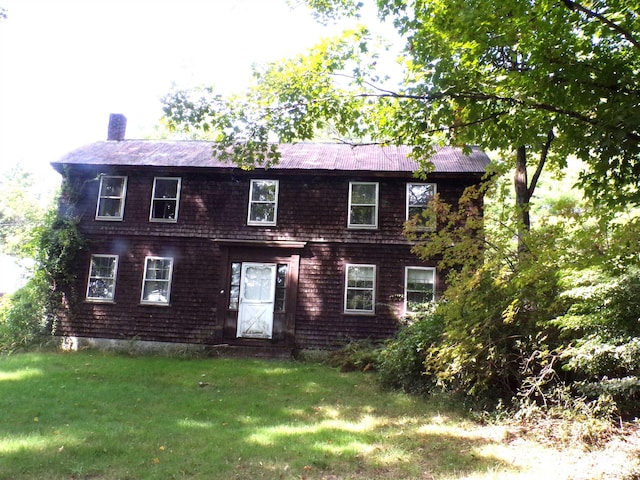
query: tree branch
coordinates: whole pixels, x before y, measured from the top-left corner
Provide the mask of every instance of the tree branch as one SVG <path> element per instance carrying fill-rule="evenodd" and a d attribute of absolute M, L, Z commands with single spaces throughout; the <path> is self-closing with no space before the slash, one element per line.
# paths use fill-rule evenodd
<path fill-rule="evenodd" d="M 529 199 L 532 196 L 547 159 L 551 144 L 555 138 L 555 136 L 552 130 L 550 130 L 547 135 L 547 141 L 543 144 L 538 165 L 528 188 Z"/>
<path fill-rule="evenodd" d="M 478 92 L 462 92 L 458 93 L 442 92 L 431 92 L 419 95 L 399 93 L 395 92 L 390 94 L 375 94 L 371 93 L 357 94 L 361 97 L 391 97 L 399 99 L 406 99 L 426 102 L 427 101 L 439 100 L 447 98 L 454 99 L 461 99 L 477 101 L 498 101 L 520 106 L 532 110 L 545 111 L 565 116 L 579 121 L 597 128 L 619 131 L 620 125 L 609 125 L 598 121 L 589 115 L 543 103 L 533 103 L 511 97 L 503 97 L 495 95 Z M 636 143 L 640 143 L 640 135 L 634 132 L 626 131 L 624 136 Z"/>
<path fill-rule="evenodd" d="M 587 8 L 581 4 L 573 0 L 561 0 L 566 7 L 573 11 L 578 11 L 583 13 L 589 17 L 594 18 L 598 20 L 622 36 L 638 50 L 640 50 L 640 42 L 634 38 L 634 37 L 630 32 L 614 22 L 610 20 L 603 15 Z"/>

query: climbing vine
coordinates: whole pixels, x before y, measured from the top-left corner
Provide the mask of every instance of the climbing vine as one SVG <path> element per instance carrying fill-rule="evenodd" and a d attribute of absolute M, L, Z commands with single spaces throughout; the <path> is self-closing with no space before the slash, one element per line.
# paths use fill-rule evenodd
<path fill-rule="evenodd" d="M 34 261 L 32 274 L 26 285 L 4 300 L 0 309 L 0 352 L 5 352 L 28 346 L 54 334 L 61 318 L 69 313 L 69 307 L 77 301 L 78 297 L 76 285 L 77 277 L 76 268 L 78 257 L 86 246 L 87 242 L 79 227 L 79 217 L 76 212 L 76 206 L 80 196 L 78 191 L 65 182 L 59 200 L 61 207 L 53 207 L 31 231 L 28 240 L 21 248 L 21 255 Z"/>

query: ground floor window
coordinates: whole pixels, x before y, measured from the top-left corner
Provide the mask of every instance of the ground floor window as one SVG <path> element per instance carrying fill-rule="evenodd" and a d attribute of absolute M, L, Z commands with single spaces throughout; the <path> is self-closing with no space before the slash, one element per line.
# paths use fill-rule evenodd
<path fill-rule="evenodd" d="M 405 312 L 410 313 L 414 312 L 418 305 L 434 300 L 435 294 L 435 268 L 429 267 L 405 267 L 405 290 L 404 294 L 405 302 Z"/>
<path fill-rule="evenodd" d="M 173 259 L 165 257 L 150 257 L 145 258 L 145 265 L 142 292 L 141 303 L 148 304 L 169 304 L 173 264 Z"/>
<path fill-rule="evenodd" d="M 361 265 L 349 264 L 346 267 L 345 280 L 345 303 L 344 308 L 345 312 L 354 313 L 373 313 L 375 309 L 375 265 Z"/>
<path fill-rule="evenodd" d="M 92 255 L 91 258 L 89 276 L 86 296 L 87 300 L 112 302 L 114 298 L 116 278 L 118 259 L 118 255 Z"/>

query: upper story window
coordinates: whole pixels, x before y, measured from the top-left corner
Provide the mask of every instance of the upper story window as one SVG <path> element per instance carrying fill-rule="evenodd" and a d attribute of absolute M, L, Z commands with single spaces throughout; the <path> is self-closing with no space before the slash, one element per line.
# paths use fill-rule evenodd
<path fill-rule="evenodd" d="M 92 255 L 90 265 L 89 276 L 86 295 L 86 300 L 96 301 L 113 302 L 114 298 L 116 277 L 118 261 L 118 255 Z"/>
<path fill-rule="evenodd" d="M 349 209 L 348 228 L 362 228 L 366 229 L 378 227 L 378 192 L 379 184 L 376 182 L 350 182 L 349 187 Z"/>
<path fill-rule="evenodd" d="M 375 265 L 368 265 L 346 264 L 345 285 L 345 300 L 344 311 L 347 313 L 374 313 L 375 299 L 376 269 Z"/>
<path fill-rule="evenodd" d="M 253 179 L 250 184 L 248 215 L 247 225 L 276 225 L 279 182 L 276 180 Z"/>
<path fill-rule="evenodd" d="M 419 229 L 435 229 L 435 219 L 431 218 L 425 211 L 429 202 L 436 193 L 436 183 L 408 183 L 406 195 L 406 220 L 411 220 L 415 221 L 415 227 Z"/>
<path fill-rule="evenodd" d="M 145 265 L 142 290 L 141 303 L 146 304 L 152 304 L 165 305 L 169 304 L 171 286 L 173 263 L 173 258 L 163 257 L 154 257 L 150 256 L 145 258 Z"/>
<path fill-rule="evenodd" d="M 113 176 L 101 175 L 96 213 L 96 220 L 110 220 L 117 221 L 123 219 L 124 206 L 125 200 L 127 181 L 127 176 Z"/>
<path fill-rule="evenodd" d="M 405 302 L 405 313 L 411 313 L 415 312 L 417 306 L 434 300 L 435 296 L 435 268 L 429 267 L 405 267 L 405 290 L 404 294 Z"/>
<path fill-rule="evenodd" d="M 163 222 L 176 222 L 178 217 L 178 212 L 181 182 L 181 178 L 161 177 L 155 177 L 154 182 L 151 202 L 150 221 Z"/>

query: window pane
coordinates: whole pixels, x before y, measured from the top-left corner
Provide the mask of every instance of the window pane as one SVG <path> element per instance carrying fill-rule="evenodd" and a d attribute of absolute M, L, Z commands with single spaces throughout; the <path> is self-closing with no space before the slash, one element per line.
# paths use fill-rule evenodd
<path fill-rule="evenodd" d="M 429 302 L 434 300 L 434 291 L 435 273 L 434 269 L 428 268 L 407 268 L 405 292 L 406 300 L 406 308 L 407 312 L 411 312 L 415 311 L 418 305 Z"/>
<path fill-rule="evenodd" d="M 351 206 L 351 225 L 375 225 L 375 207 L 355 206 Z"/>
<path fill-rule="evenodd" d="M 241 265 L 242 264 L 238 262 L 234 262 L 231 266 L 232 267 L 231 280 L 231 284 L 234 285 L 240 285 Z"/>
<path fill-rule="evenodd" d="M 433 270 L 429 269 L 422 269 L 412 268 L 408 270 L 407 278 L 409 283 L 422 284 L 432 284 L 434 274 Z"/>
<path fill-rule="evenodd" d="M 121 204 L 121 200 L 117 199 L 101 198 L 98 212 L 98 216 L 113 217 L 119 217 L 121 214 L 121 210 L 120 208 Z"/>
<path fill-rule="evenodd" d="M 277 268 L 277 272 L 276 281 L 277 287 L 281 288 L 285 286 L 287 269 L 287 265 L 285 264 L 279 264 Z"/>
<path fill-rule="evenodd" d="M 347 293 L 347 309 L 352 310 L 373 310 L 373 293 L 371 290 L 367 290 L 349 289 Z"/>
<path fill-rule="evenodd" d="M 423 229 L 435 229 L 436 225 L 436 220 L 434 214 L 428 209 L 428 205 L 435 193 L 436 188 L 436 184 L 408 184 L 407 193 L 407 220 L 413 220 L 416 224 L 413 226 Z"/>
<path fill-rule="evenodd" d="M 169 297 L 171 278 L 172 258 L 148 258 L 146 260 L 145 278 L 143 284 L 142 301 L 146 302 L 161 303 L 169 303 Z"/>
<path fill-rule="evenodd" d="M 410 184 L 409 189 L 409 206 L 426 206 L 429 200 L 434 194 L 434 184 Z"/>
<path fill-rule="evenodd" d="M 250 217 L 250 221 L 261 222 L 273 222 L 275 219 L 275 205 L 267 203 L 254 203 L 251 208 Z"/>
<path fill-rule="evenodd" d="M 90 279 L 87 297 L 94 299 L 99 299 L 112 300 L 114 296 L 114 291 L 115 281 L 111 279 Z"/>
<path fill-rule="evenodd" d="M 177 198 L 178 179 L 155 179 L 155 190 L 154 197 L 158 199 L 161 198 Z"/>
<path fill-rule="evenodd" d="M 235 285 L 234 285 L 230 287 L 229 302 L 229 309 L 233 310 L 237 310 L 238 309 L 239 297 L 239 286 Z"/>
<path fill-rule="evenodd" d="M 285 290 L 283 289 L 278 289 L 276 290 L 275 299 L 275 305 L 274 310 L 278 312 L 284 312 L 285 310 Z"/>
<path fill-rule="evenodd" d="M 280 312 L 285 312 L 286 286 L 287 264 L 278 264 L 277 269 L 276 281 L 275 304 L 275 311 Z"/>
<path fill-rule="evenodd" d="M 237 310 L 239 303 L 240 277 L 241 279 L 241 263 L 237 262 L 233 262 L 231 265 L 231 274 L 229 294 L 229 310 Z"/>
<path fill-rule="evenodd" d="M 429 302 L 433 300 L 433 295 L 431 291 L 407 291 L 407 299 L 409 310 L 414 311 L 417 305 Z"/>
<path fill-rule="evenodd" d="M 176 206 L 177 202 L 174 200 L 155 200 L 153 203 L 153 209 L 152 218 L 157 219 L 175 219 Z"/>
<path fill-rule="evenodd" d="M 147 265 L 147 280 L 167 280 L 169 277 L 170 264 L 171 264 L 170 260 L 162 259 L 149 259 Z"/>
<path fill-rule="evenodd" d="M 345 309 L 357 311 L 374 312 L 375 266 L 361 266 L 351 265 L 347 267 L 347 272 L 345 302 Z"/>
<path fill-rule="evenodd" d="M 373 288 L 373 267 L 358 267 L 350 266 L 348 274 L 348 287 L 366 287 Z"/>
<path fill-rule="evenodd" d="M 415 207 L 417 206 L 411 206 L 413 207 L 409 207 L 408 215 L 410 219 L 423 214 L 425 209 L 426 208 L 421 206 Z"/>
<path fill-rule="evenodd" d="M 276 224 L 278 185 L 278 180 L 251 180 L 248 214 L 248 223 L 253 225 L 260 224 Z"/>
<path fill-rule="evenodd" d="M 271 202 L 275 202 L 276 198 L 275 194 L 276 192 L 276 183 L 273 181 L 263 181 L 257 180 L 252 182 L 252 195 L 251 200 L 254 201 Z"/>
<path fill-rule="evenodd" d="M 150 218 L 153 220 L 176 220 L 177 216 L 178 201 L 180 178 L 155 178 L 154 183 L 152 201 L 151 214 Z"/>
<path fill-rule="evenodd" d="M 92 257 L 91 270 L 90 276 L 94 277 L 112 277 L 115 266 L 116 261 L 116 257 Z"/>
<path fill-rule="evenodd" d="M 108 177 L 104 176 L 106 177 L 102 177 L 101 184 L 101 196 L 121 197 L 123 193 L 124 179 L 119 177 Z"/>
<path fill-rule="evenodd" d="M 245 270 L 245 277 L 243 280 L 244 291 L 243 289 L 243 299 L 254 301 L 268 301 L 273 292 L 272 287 L 272 279 L 271 275 L 272 271 L 269 267 L 250 267 Z"/>
<path fill-rule="evenodd" d="M 351 196 L 351 200 L 352 204 L 376 204 L 376 184 L 363 184 L 353 183 L 352 186 Z"/>
<path fill-rule="evenodd" d="M 168 303 L 168 282 L 161 281 L 147 281 L 145 283 L 143 297 L 144 300 L 152 302 Z"/>
<path fill-rule="evenodd" d="M 87 299 L 106 300 L 110 301 L 114 299 L 115 282 L 117 260 L 117 256 L 92 256 L 91 260 L 87 291 Z"/>

